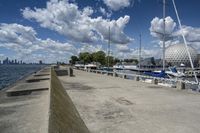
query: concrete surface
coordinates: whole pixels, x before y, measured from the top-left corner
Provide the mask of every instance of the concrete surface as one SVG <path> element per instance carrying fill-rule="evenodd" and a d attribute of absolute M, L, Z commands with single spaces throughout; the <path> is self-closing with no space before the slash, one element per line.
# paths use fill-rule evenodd
<path fill-rule="evenodd" d="M 51 74 L 49 73 L 41 73 L 43 72 L 32 75 L 37 77 L 38 76 L 49 76 Z"/>
<path fill-rule="evenodd" d="M 200 128 L 199 124 L 200 122 L 200 95 L 196 93 L 189 92 L 185 90 L 178 90 L 174 88 L 169 88 L 151 84 L 139 82 L 134 81 L 125 79 L 102 75 L 75 70 L 74 73 L 75 77 L 59 77 L 62 83 L 68 94 L 71 98 L 80 114 L 86 125 L 92 133 L 200 133 Z"/>
<path fill-rule="evenodd" d="M 4 89 L 0 91 L 0 133 L 47 133 L 48 131 L 49 110 L 50 102 L 50 94 L 48 90 L 42 91 L 34 91 L 28 95 L 15 96 L 9 97 L 6 96 L 6 91 L 19 91 L 28 89 L 41 88 L 46 88 L 48 85 L 48 89 L 50 84 L 49 80 L 35 83 L 26 83 L 26 79 L 24 79 L 19 81 L 10 87 Z M 32 74 L 31 76 L 28 77 L 32 77 Z"/>
<path fill-rule="evenodd" d="M 14 96 L 20 95 L 29 94 L 33 92 L 34 91 L 48 90 L 50 86 L 50 82 L 48 81 L 42 81 L 40 82 L 26 83 L 22 83 L 18 84 L 15 86 L 6 91 L 8 97 L 9 96 L 13 96 L 16 95 Z"/>
<path fill-rule="evenodd" d="M 51 82 L 50 102 L 50 108 L 49 127 L 49 133 L 89 133 L 89 131 L 85 124 L 81 118 L 73 103 L 63 87 L 56 75 L 55 71 L 52 71 Z"/>
<path fill-rule="evenodd" d="M 17 96 L 8 97 L 4 94 L 6 93 L 2 91 L 0 93 L 0 133 L 46 133 L 48 132 L 49 104 L 49 91 L 41 91 L 33 92 L 29 95 Z"/>
<path fill-rule="evenodd" d="M 38 82 L 44 80 L 49 80 L 50 79 L 50 75 L 46 75 L 48 76 L 32 76 L 27 79 L 26 78 L 26 82 L 30 83 L 31 82 Z"/>
<path fill-rule="evenodd" d="M 68 70 L 66 69 L 56 69 L 55 71 L 58 76 L 67 76 L 68 74 Z"/>
<path fill-rule="evenodd" d="M 57 77 L 53 70 L 51 77 L 47 76 L 52 80 L 39 80 L 36 82 L 26 83 L 27 79 L 25 79 L 6 89 L 0 91 L 0 133 L 89 133 L 89 131 L 85 124 L 81 118 L 73 103 L 63 87 Z M 40 79 L 45 76 L 39 76 L 29 75 L 28 79 L 34 78 L 35 79 Z M 10 97 L 5 96 L 7 92 Z M 44 71 L 36 72 L 41 74 Z"/>

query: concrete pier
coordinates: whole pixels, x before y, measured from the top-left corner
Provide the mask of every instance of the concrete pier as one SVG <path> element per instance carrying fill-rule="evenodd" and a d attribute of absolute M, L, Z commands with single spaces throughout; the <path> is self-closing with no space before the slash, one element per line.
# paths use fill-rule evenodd
<path fill-rule="evenodd" d="M 142 82 L 138 82 L 139 77 L 137 77 L 133 80 L 124 79 L 115 77 L 113 73 L 109 73 L 113 76 L 108 76 L 105 71 L 103 75 L 92 72 L 87 72 L 79 70 L 74 70 L 73 74 L 74 76 L 64 75 L 59 73 L 56 76 L 56 72 L 48 67 L 32 75 L 7 89 L 0 91 L 0 132 L 3 133 L 81 133 L 163 133 L 199 133 L 200 129 L 199 125 L 200 121 L 200 94 L 178 89 L 171 88 Z M 63 66 L 53 68 L 60 70 L 63 70 Z M 183 88 L 183 84 L 180 83 L 178 88 Z M 32 81 L 26 82 L 29 79 L 35 79 Z M 49 78 L 41 80 L 44 76 Z M 69 70 L 66 66 L 65 70 Z"/>
<path fill-rule="evenodd" d="M 69 96 L 68 95 L 58 79 L 54 70 L 53 69 L 51 73 L 49 67 L 48 70 L 44 69 L 15 84 L 14 86 L 1 91 L 0 92 L 0 132 L 3 133 L 62 133 L 66 133 L 70 132 L 77 133 L 89 133 L 88 129 L 85 125 Z M 37 80 L 42 78 L 44 72 L 48 74 L 48 79 L 44 80 Z M 30 79 L 34 79 L 34 81 L 25 82 Z M 63 67 L 54 67 L 58 69 Z"/>
<path fill-rule="evenodd" d="M 26 79 L 20 81 L 14 85 L 6 89 L 0 91 L 0 132 L 3 133 L 47 133 L 48 131 L 49 108 L 49 101 L 50 103 L 49 96 L 50 81 L 49 78 L 46 80 L 38 80 L 34 82 L 28 83 L 27 84 Z M 37 79 L 37 78 L 41 79 L 39 75 L 43 75 L 43 73 L 50 75 L 50 69 L 49 67 L 47 71 L 45 68 L 45 70 L 38 72 L 36 78 L 35 76 L 34 78 L 35 74 L 29 76 L 27 79 L 31 79 L 32 78 Z"/>
<path fill-rule="evenodd" d="M 199 103 L 200 99 L 200 95 L 196 93 L 192 93 L 187 91 L 182 91 L 175 89 L 142 82 L 137 82 L 133 80 L 126 80 L 119 78 L 80 71 L 75 70 L 74 74 L 77 76 L 71 78 L 63 77 L 59 77 L 64 87 L 74 103 L 77 109 L 80 114 L 86 125 L 92 133 L 186 133 L 190 132 L 193 133 L 199 133 L 200 131 L 199 122 L 200 124 L 200 105 Z"/>

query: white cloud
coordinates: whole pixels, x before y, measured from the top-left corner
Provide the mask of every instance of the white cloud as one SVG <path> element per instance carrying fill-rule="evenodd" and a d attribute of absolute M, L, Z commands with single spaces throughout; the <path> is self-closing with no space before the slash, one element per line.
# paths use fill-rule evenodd
<path fill-rule="evenodd" d="M 170 17 L 166 17 L 166 34 L 168 34 L 169 35 L 165 42 L 166 46 L 167 47 L 171 45 L 180 44 L 178 43 L 183 43 L 182 33 L 183 32 L 184 35 L 188 44 L 199 50 L 200 50 L 200 28 L 196 27 L 188 26 L 183 25 L 182 28 L 182 32 L 181 31 L 180 29 L 177 29 L 176 24 L 172 18 Z M 157 38 L 158 40 L 156 41 L 160 47 L 161 49 L 163 45 L 163 40 L 162 36 L 163 32 L 163 19 L 158 19 L 160 18 L 156 17 L 151 21 L 151 25 L 150 30 L 152 36 Z"/>
<path fill-rule="evenodd" d="M 53 54 L 54 56 L 52 60 L 56 61 L 58 58 L 58 57 L 62 56 L 65 58 L 67 58 L 67 54 L 68 55 L 77 51 L 76 50 L 73 45 L 66 43 L 60 43 L 60 42 L 49 39 L 43 40 L 39 38 L 36 37 L 37 33 L 35 31 L 32 27 L 24 26 L 19 24 L 13 23 L 15 24 L 0 24 L 0 47 L 4 47 L 4 48 L 12 50 L 16 52 L 17 52 L 17 56 L 20 58 L 25 58 L 27 60 L 32 61 L 34 61 L 29 59 L 35 54 L 33 53 L 40 52 L 44 57 L 48 57 L 49 54 Z"/>
<path fill-rule="evenodd" d="M 108 40 L 108 30 L 109 24 L 111 27 L 111 41 L 114 43 L 129 43 L 132 39 L 129 37 L 124 33 L 124 29 L 130 18 L 129 16 L 120 17 L 119 19 L 111 21 L 107 19 L 103 19 L 102 17 L 93 18 L 91 17 L 94 11 L 91 7 L 86 7 L 82 10 L 80 10 L 76 4 L 70 3 L 68 1 L 64 0 L 52 0 L 48 2 L 47 3 L 47 7 L 45 8 L 36 8 L 33 10 L 29 8 L 25 8 L 22 12 L 24 18 L 28 19 L 32 19 L 40 23 L 40 26 L 46 28 L 50 29 L 64 35 L 70 39 L 74 40 L 78 42 L 86 43 L 93 42 L 101 40 L 106 41 L 104 40 Z"/>
<path fill-rule="evenodd" d="M 129 7 L 131 5 L 131 1 L 133 0 L 103 0 L 104 3 L 111 9 L 115 11 L 122 9 L 126 7 Z"/>
<path fill-rule="evenodd" d="M 131 51 L 131 49 L 127 46 L 129 45 L 118 45 L 120 44 L 116 45 L 117 50 L 118 52 L 127 53 Z"/>
<path fill-rule="evenodd" d="M 85 45 L 84 45 L 79 49 L 77 50 L 77 54 L 81 53 L 82 52 L 87 52 L 91 53 L 99 51 L 104 51 L 102 47 L 102 45 L 97 45 L 95 46 L 87 44 Z"/>
<path fill-rule="evenodd" d="M 192 42 L 200 42 L 200 28 L 196 28 L 189 26 L 182 26 L 182 31 L 187 40 L 187 41 Z M 181 36 L 181 30 L 179 30 L 175 32 L 174 35 L 177 36 Z"/>
<path fill-rule="evenodd" d="M 112 12 L 111 11 L 107 12 L 105 8 L 101 7 L 99 8 L 99 12 L 100 12 L 105 16 L 109 18 L 110 16 L 111 18 Z"/>
<path fill-rule="evenodd" d="M 151 22 L 150 33 L 152 36 L 158 38 L 159 40 L 163 40 L 164 28 L 164 26 L 163 19 L 161 19 L 157 17 L 155 17 Z M 165 30 L 166 38 L 165 38 L 166 40 L 170 39 L 170 37 L 174 31 L 174 30 L 176 26 L 176 24 L 173 19 L 169 16 L 165 18 L 166 22 L 165 20 Z"/>
<path fill-rule="evenodd" d="M 31 42 L 37 38 L 35 38 L 36 32 L 32 29 L 34 28 L 29 27 L 25 27 L 21 25 L 15 24 L 1 24 L 0 31 L 0 37 L 1 35 L 0 41 L 3 42 L 7 42 L 11 40 L 12 40 L 13 43 L 23 43 L 25 45 L 31 45 Z"/>
<path fill-rule="evenodd" d="M 185 37 L 188 44 L 192 46 L 196 49 L 200 50 L 200 28 L 196 27 L 188 26 L 182 26 L 182 31 Z M 178 37 L 179 40 L 183 40 L 182 38 L 181 31 L 180 29 L 178 30 L 174 33 L 174 36 Z"/>

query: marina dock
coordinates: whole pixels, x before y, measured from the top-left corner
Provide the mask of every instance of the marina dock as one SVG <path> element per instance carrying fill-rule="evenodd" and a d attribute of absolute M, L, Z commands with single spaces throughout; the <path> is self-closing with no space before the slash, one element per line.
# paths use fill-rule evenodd
<path fill-rule="evenodd" d="M 182 133 L 186 133 L 190 132 L 195 133 L 199 133 L 200 129 L 199 125 L 200 121 L 200 97 L 199 93 L 186 90 L 182 90 L 175 88 L 166 87 L 150 83 L 146 83 L 135 80 L 130 80 L 123 78 L 117 77 L 104 73 L 94 73 L 78 70 L 74 70 L 72 75 L 72 69 L 64 67 L 57 68 L 57 67 L 52 68 L 52 71 L 49 66 L 48 68 L 43 69 L 11 87 L 5 90 L 0 91 L 0 129 L 1 133 L 53 133 L 57 132 L 62 133 L 90 133 L 167 133 L 171 132 Z"/>

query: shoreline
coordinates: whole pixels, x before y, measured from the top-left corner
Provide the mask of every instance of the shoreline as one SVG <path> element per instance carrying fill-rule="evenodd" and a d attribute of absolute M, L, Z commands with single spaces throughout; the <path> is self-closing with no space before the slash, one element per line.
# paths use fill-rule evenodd
<path fill-rule="evenodd" d="M 27 73 L 22 76 L 14 82 L 5 87 L 1 89 L 0 90 L 0 100 L 4 94 L 5 96 L 5 92 L 18 84 L 21 83 L 25 82 L 25 78 L 26 79 L 34 73 L 39 71 L 43 69 L 45 66 L 44 66 L 39 69 L 32 72 Z"/>
<path fill-rule="evenodd" d="M 30 72 L 26 73 L 17 79 L 12 83 L 11 83 L 7 86 L 3 88 L 0 89 L 0 91 L 7 89 L 11 87 L 14 87 L 12 86 L 16 84 L 16 83 L 21 81 L 22 80 L 23 80 L 34 73 L 39 71 L 45 67 L 47 66 L 46 65 L 42 66 L 42 67 L 32 71 L 33 72 Z M 28 65 L 28 64 L 27 63 L 27 65 Z"/>

